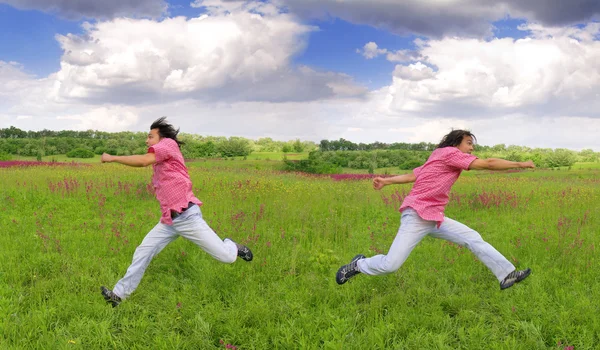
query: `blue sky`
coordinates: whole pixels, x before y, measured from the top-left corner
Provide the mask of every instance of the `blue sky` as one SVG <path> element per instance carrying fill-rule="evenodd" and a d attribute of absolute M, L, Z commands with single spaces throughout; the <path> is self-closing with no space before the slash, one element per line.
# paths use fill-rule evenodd
<path fill-rule="evenodd" d="M 391 74 L 394 69 L 395 64 L 384 60 L 367 60 L 355 50 L 362 48 L 368 42 L 375 41 L 385 47 L 396 50 L 412 48 L 415 36 L 398 36 L 382 30 L 365 25 L 353 24 L 343 20 L 334 18 L 324 21 L 314 21 L 308 22 L 320 29 L 311 34 L 308 46 L 305 52 L 297 57 L 296 63 L 317 67 L 324 70 L 337 71 L 353 75 L 356 81 L 372 89 L 376 89 L 391 83 Z"/>
<path fill-rule="evenodd" d="M 600 149 L 596 134 L 600 131 L 600 68 L 599 19 L 600 6 L 583 0 L 569 1 L 550 7 L 542 0 L 525 3 L 514 0 L 501 1 L 490 7 L 487 0 L 407 1 L 392 5 L 387 1 L 285 0 L 259 1 L 219 0 L 107 0 L 102 4 L 86 0 L 75 3 L 59 0 L 0 0 L 0 123 L 0 128 L 12 125 L 25 129 L 62 129 L 143 130 L 157 115 L 167 115 L 188 132 L 215 135 L 315 140 L 345 138 L 359 142 L 435 142 L 451 128 L 470 128 L 485 145 L 501 143 L 553 148 Z M 536 131 L 542 122 L 549 127 L 544 133 Z"/>
<path fill-rule="evenodd" d="M 81 33 L 80 23 L 61 19 L 55 16 L 34 10 L 18 10 L 5 4 L 0 4 L 0 30 L 3 34 L 0 38 L 0 60 L 18 62 L 25 66 L 26 71 L 39 76 L 46 76 L 59 70 L 62 51 L 59 44 L 55 39 L 55 33 Z"/>

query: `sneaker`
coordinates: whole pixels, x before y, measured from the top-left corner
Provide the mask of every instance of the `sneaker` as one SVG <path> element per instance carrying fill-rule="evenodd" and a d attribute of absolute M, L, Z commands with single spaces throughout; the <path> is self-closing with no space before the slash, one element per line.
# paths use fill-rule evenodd
<path fill-rule="evenodd" d="M 517 283 L 523 280 L 529 276 L 531 272 L 531 268 L 527 268 L 527 269 L 519 271 L 515 270 L 508 275 L 504 280 L 500 282 L 500 286 L 501 290 L 508 288 Z"/>
<path fill-rule="evenodd" d="M 359 269 L 358 271 L 357 261 L 361 259 L 367 258 L 362 254 L 358 254 L 352 259 L 350 263 L 342 266 L 338 271 L 336 275 L 336 282 L 341 285 L 345 283 L 352 277 L 360 273 Z"/>
<path fill-rule="evenodd" d="M 103 286 L 101 286 L 101 293 L 107 303 L 109 303 L 114 307 L 118 306 L 121 302 L 122 301 L 120 297 L 118 296 L 112 291 Z"/>
<path fill-rule="evenodd" d="M 246 246 L 238 243 L 234 241 L 229 238 L 226 238 L 231 241 L 236 245 L 238 252 L 237 251 L 237 256 L 244 260 L 250 262 L 253 258 L 253 254 L 251 250 Z"/>

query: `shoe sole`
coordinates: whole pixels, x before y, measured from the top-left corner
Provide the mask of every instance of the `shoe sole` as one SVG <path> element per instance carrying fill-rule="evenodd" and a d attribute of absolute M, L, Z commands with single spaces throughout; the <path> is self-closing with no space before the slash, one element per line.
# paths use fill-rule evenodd
<path fill-rule="evenodd" d="M 336 282 L 340 285 L 341 285 L 347 282 L 350 278 L 354 276 L 354 275 L 348 278 L 344 278 L 344 274 L 341 273 L 341 270 L 348 265 L 358 260 L 366 258 L 363 254 L 358 254 L 351 260 L 349 264 L 344 265 L 338 269 L 338 271 L 336 274 Z"/>
<path fill-rule="evenodd" d="M 504 286 L 501 285 L 501 290 L 504 290 L 511 287 L 515 284 L 520 282 L 526 279 L 531 273 L 531 269 L 527 269 L 524 275 L 520 278 L 515 279 L 513 282 Z"/>
<path fill-rule="evenodd" d="M 113 308 L 118 306 L 119 305 L 121 301 L 118 301 L 113 299 L 107 294 L 111 291 L 106 288 L 107 287 L 102 286 L 101 289 L 101 293 L 104 298 L 106 302 L 111 304 Z"/>

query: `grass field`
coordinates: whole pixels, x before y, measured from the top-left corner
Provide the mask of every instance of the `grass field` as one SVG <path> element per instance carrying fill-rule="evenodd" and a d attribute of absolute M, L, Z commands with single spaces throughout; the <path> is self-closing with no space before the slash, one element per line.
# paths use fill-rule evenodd
<path fill-rule="evenodd" d="M 283 173 L 277 160 L 194 161 L 188 164 L 197 197 L 203 201 L 203 216 L 221 237 L 230 237 L 251 247 L 256 258 L 250 264 L 240 260 L 231 265 L 221 264 L 182 238 L 167 246 L 151 263 L 137 291 L 116 309 L 105 304 L 99 292 L 100 284 L 112 287 L 128 268 L 136 246 L 159 219 L 158 203 L 147 188 L 152 171 L 110 164 L 90 164 L 12 168 L 0 168 L 0 252 L 0 349 L 390 349 L 597 349 L 600 343 L 600 260 L 594 246 L 599 245 L 600 169 L 596 164 L 585 164 L 568 169 L 494 173 L 466 172 L 454 186 L 447 215 L 479 231 L 484 238 L 520 268 L 532 267 L 532 275 L 524 282 L 502 292 L 492 274 L 468 250 L 440 240 L 424 239 L 397 273 L 378 277 L 360 275 L 341 287 L 334 282 L 335 271 L 358 253 L 373 255 L 387 251 L 399 227 L 398 207 L 411 186 L 386 187 L 383 191 L 372 191 L 370 180 L 336 181 L 330 177 Z"/>

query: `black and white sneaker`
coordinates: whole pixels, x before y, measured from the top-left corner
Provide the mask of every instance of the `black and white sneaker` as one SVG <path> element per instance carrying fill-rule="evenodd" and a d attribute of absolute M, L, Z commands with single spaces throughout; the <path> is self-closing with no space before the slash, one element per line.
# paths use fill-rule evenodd
<path fill-rule="evenodd" d="M 531 272 L 531 268 L 527 268 L 527 269 L 519 271 L 515 270 L 507 275 L 504 280 L 500 282 L 500 286 L 501 290 L 508 288 L 517 283 L 523 280 L 529 276 Z"/>
<path fill-rule="evenodd" d="M 345 283 L 352 277 L 360 273 L 358 269 L 357 262 L 358 260 L 366 258 L 363 254 L 358 254 L 352 259 L 350 263 L 342 266 L 338 271 L 336 275 L 336 282 L 341 285 Z"/>
<path fill-rule="evenodd" d="M 226 238 L 231 241 L 236 245 L 238 252 L 237 251 L 237 256 L 244 260 L 250 262 L 253 258 L 253 254 L 251 250 L 246 246 L 238 243 L 234 241 L 229 238 Z"/>
<path fill-rule="evenodd" d="M 112 291 L 108 289 L 104 286 L 101 286 L 101 293 L 107 303 L 110 303 L 113 307 L 113 308 L 118 306 L 121 302 L 122 301 L 120 297 L 118 296 Z"/>

